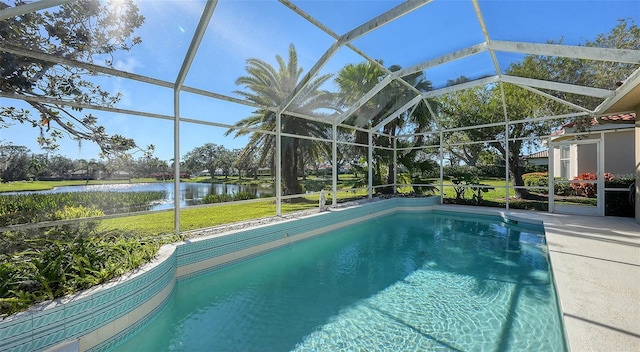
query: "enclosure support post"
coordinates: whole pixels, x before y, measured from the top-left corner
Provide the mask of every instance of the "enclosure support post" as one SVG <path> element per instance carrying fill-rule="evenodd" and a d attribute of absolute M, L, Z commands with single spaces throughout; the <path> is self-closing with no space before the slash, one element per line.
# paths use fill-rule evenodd
<path fill-rule="evenodd" d="M 505 163 L 505 189 L 506 193 L 505 196 L 506 206 L 506 210 L 509 210 L 509 183 L 510 179 L 509 174 L 509 165 L 510 167 L 509 158 L 510 149 L 509 146 L 509 126 L 508 122 L 505 122 L 505 156 L 506 154 Z"/>
<path fill-rule="evenodd" d="M 333 164 L 332 171 L 333 169 L 332 176 L 332 206 L 336 207 L 337 203 L 337 181 L 339 173 L 337 162 L 337 124 L 334 122 L 332 125 L 332 166 Z"/>
<path fill-rule="evenodd" d="M 282 165 L 281 161 L 282 155 L 282 148 L 281 125 L 281 113 L 277 111 L 276 116 L 276 137 L 275 146 L 276 150 L 275 171 L 275 182 L 276 204 L 276 215 L 279 216 L 281 215 L 282 189 L 281 176 L 282 178 Z"/>
<path fill-rule="evenodd" d="M 555 147 L 552 142 L 549 142 L 548 147 L 548 212 L 551 213 L 555 212 L 554 206 L 555 208 L 554 200 L 555 194 Z"/>
<path fill-rule="evenodd" d="M 443 204 L 444 196 L 444 154 L 443 141 L 444 141 L 443 137 L 443 133 L 444 132 L 440 131 L 439 135 L 440 141 L 439 145 L 440 173 L 440 178 L 439 182 L 440 192 L 441 197 L 440 200 L 440 204 Z"/>
<path fill-rule="evenodd" d="M 202 39 L 205 33 L 209 22 L 217 4 L 217 0 L 209 0 L 205 5 L 203 12 L 197 26 L 177 77 L 174 86 L 174 232 L 180 233 L 180 150 L 179 146 L 180 142 L 180 131 L 179 127 L 180 121 L 180 93 L 183 87 L 185 80 Z"/>
<path fill-rule="evenodd" d="M 394 167 L 393 182 L 394 180 L 393 189 L 393 193 L 397 195 L 397 171 L 398 167 L 397 158 L 397 137 L 393 137 L 393 161 Z"/>
<path fill-rule="evenodd" d="M 180 231 L 180 122 L 179 118 L 180 114 L 180 90 L 174 90 L 174 183 L 174 231 L 177 235 Z"/>
<path fill-rule="evenodd" d="M 640 223 L 640 105 L 635 107 L 636 120 L 635 118 L 635 216 L 636 222 Z"/>
<path fill-rule="evenodd" d="M 369 131 L 368 134 L 368 198 L 370 199 L 372 198 L 373 190 L 373 131 Z"/>
<path fill-rule="evenodd" d="M 605 199 L 606 195 L 605 190 L 605 181 L 604 177 L 605 169 L 605 137 L 604 132 L 601 132 L 597 146 L 598 151 L 597 153 L 598 157 L 597 164 L 597 185 L 596 183 L 597 191 L 597 216 L 605 216 Z"/>

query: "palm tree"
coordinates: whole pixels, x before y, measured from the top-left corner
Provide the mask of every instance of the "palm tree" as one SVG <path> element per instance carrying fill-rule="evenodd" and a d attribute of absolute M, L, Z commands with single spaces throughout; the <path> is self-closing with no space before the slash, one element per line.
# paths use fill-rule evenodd
<path fill-rule="evenodd" d="M 345 123 L 371 127 L 377 125 L 387 117 L 413 98 L 418 93 L 398 81 L 392 81 L 373 98 L 361 107 Z M 369 62 L 347 65 L 341 70 L 335 80 L 340 89 L 341 102 L 346 105 L 352 105 L 382 80 L 386 73 L 379 65 Z M 406 112 L 383 127 L 383 133 L 392 137 L 374 136 L 374 145 L 392 147 L 393 138 L 402 129 L 410 125 L 414 128 L 412 132 L 424 132 L 429 123 L 429 113 L 423 101 L 412 113 Z M 374 184 L 382 184 L 381 164 L 388 164 L 387 184 L 394 183 L 393 177 L 395 165 L 389 151 L 376 149 L 373 156 Z M 432 89 L 431 82 L 426 80 L 421 71 L 404 77 L 405 81 L 417 89 L 424 92 Z M 364 144 L 367 137 L 365 133 L 356 132 L 356 142 Z M 393 65 L 388 69 L 393 72 L 402 68 L 397 65 Z M 417 138 L 413 141 L 418 144 L 421 140 Z"/>
<path fill-rule="evenodd" d="M 234 137 L 245 135 L 251 132 L 237 128 L 257 128 L 263 130 L 276 131 L 276 113 L 266 107 L 278 107 L 289 95 L 297 85 L 304 70 L 298 67 L 298 62 L 295 48 L 292 43 L 289 48 L 288 63 L 277 54 L 276 59 L 278 66 L 277 70 L 267 62 L 254 58 L 248 59 L 246 67 L 247 75 L 238 78 L 235 84 L 244 86 L 246 90 L 233 92 L 251 102 L 265 107 L 254 111 L 252 115 L 237 122 L 234 128 L 230 128 L 225 135 L 235 132 Z M 325 109 L 334 109 L 335 104 L 331 94 L 319 88 L 330 79 L 332 75 L 328 74 L 319 76 L 309 81 L 289 106 L 287 110 L 315 115 L 324 114 Z M 317 142 L 309 140 L 282 136 L 282 155 L 281 162 L 284 187 L 283 191 L 285 195 L 302 193 L 302 188 L 298 180 L 302 147 Z M 283 111 L 281 118 L 281 131 L 285 133 L 324 138 L 331 132 L 328 126 L 318 122 L 288 115 Z M 259 154 L 259 166 L 264 167 L 275 162 L 275 135 L 255 132 L 251 136 L 247 145 L 243 150 L 240 157 L 250 154 Z"/>

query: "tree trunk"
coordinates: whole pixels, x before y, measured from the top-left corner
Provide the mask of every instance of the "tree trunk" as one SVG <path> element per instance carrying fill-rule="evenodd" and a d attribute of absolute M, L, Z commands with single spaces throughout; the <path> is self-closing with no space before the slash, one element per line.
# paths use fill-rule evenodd
<path fill-rule="evenodd" d="M 519 156 L 522 145 L 521 142 L 516 142 L 510 147 L 508 156 L 504 147 L 501 143 L 495 142 L 490 144 L 497 149 L 502 155 L 505 160 L 509 159 L 509 173 L 513 186 L 524 186 L 524 182 L 522 176 L 520 168 L 520 158 Z M 515 197 L 521 199 L 530 199 L 534 198 L 532 194 L 525 189 L 514 188 Z"/>
<path fill-rule="evenodd" d="M 297 167 L 298 165 L 297 153 L 296 152 L 298 144 L 294 138 L 292 141 L 286 144 L 281 162 L 282 164 L 282 176 L 284 183 L 284 189 L 283 191 L 284 195 L 301 194 L 303 189 L 298 181 L 297 173 L 298 173 Z"/>
<path fill-rule="evenodd" d="M 388 173 L 386 181 L 386 184 L 390 185 L 395 184 L 394 173 L 396 166 L 393 156 L 393 152 L 390 151 L 388 166 Z M 391 125 L 389 128 L 385 128 L 385 132 L 395 137 L 396 129 L 394 125 L 388 124 Z M 389 194 L 393 193 L 393 186 L 387 186 L 383 188 L 382 193 Z M 393 138 L 389 137 L 389 146 L 393 147 Z"/>
<path fill-rule="evenodd" d="M 518 155 L 510 153 L 509 164 L 509 171 L 511 181 L 514 186 L 524 186 L 524 182 L 522 177 L 522 173 L 520 167 L 520 159 Z M 516 198 L 525 199 L 531 199 L 532 197 L 531 193 L 525 189 L 514 188 L 515 196 Z"/>

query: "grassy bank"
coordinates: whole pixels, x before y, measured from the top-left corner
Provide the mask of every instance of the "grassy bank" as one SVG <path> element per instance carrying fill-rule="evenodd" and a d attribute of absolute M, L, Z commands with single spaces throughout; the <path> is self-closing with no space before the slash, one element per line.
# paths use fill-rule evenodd
<path fill-rule="evenodd" d="M 50 190 L 56 187 L 71 186 L 97 185 L 108 184 L 119 184 L 138 183 L 161 182 L 151 178 L 135 178 L 130 180 L 89 180 L 88 182 L 85 180 L 74 180 L 52 181 L 17 181 L 4 183 L 0 183 L 0 192 L 11 192 L 34 191 Z"/>

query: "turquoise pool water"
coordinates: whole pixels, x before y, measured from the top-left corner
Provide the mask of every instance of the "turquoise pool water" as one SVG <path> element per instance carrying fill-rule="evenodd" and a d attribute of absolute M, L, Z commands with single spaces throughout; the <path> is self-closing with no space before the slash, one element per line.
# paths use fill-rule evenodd
<path fill-rule="evenodd" d="M 118 347 L 114 351 L 424 351 L 440 350 L 469 351 L 474 350 L 565 351 L 565 342 L 551 278 L 543 233 L 534 230 L 504 225 L 498 221 L 430 213 L 391 214 L 352 226 L 178 283 L 173 298 L 156 318 L 138 333 Z"/>

